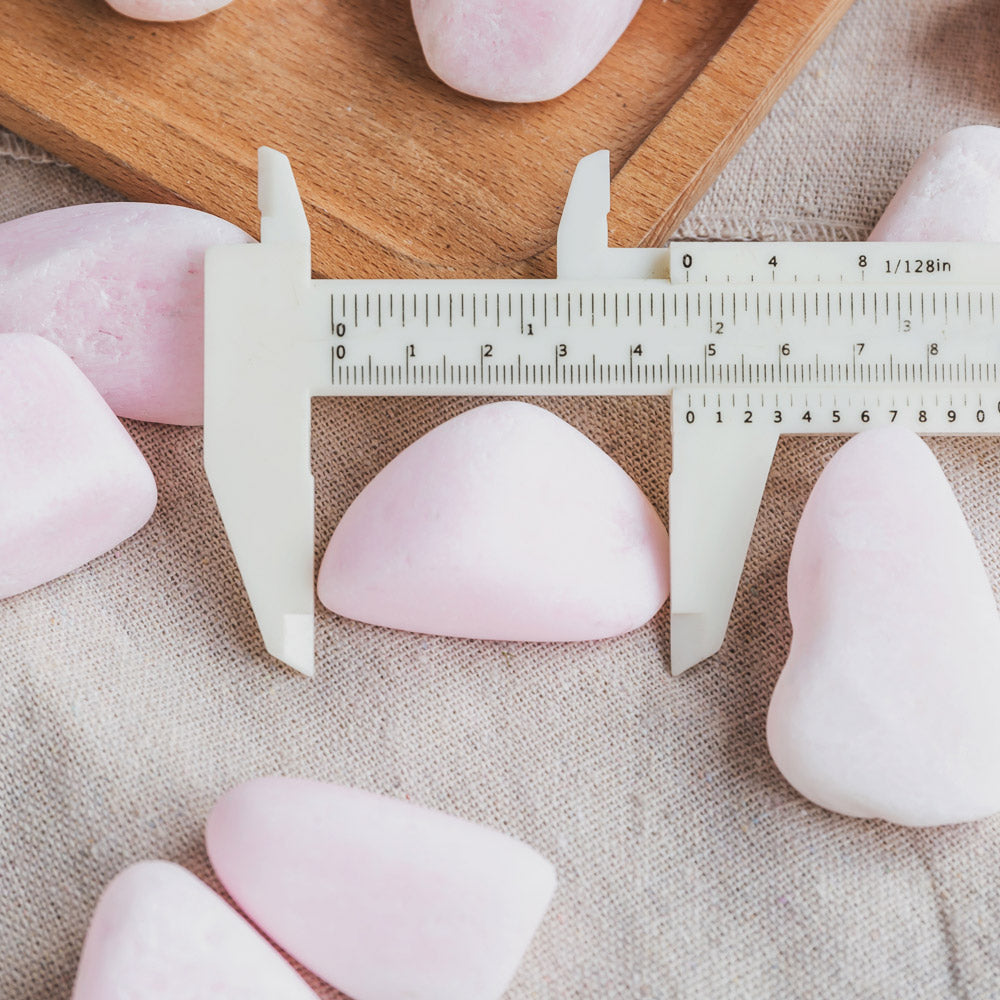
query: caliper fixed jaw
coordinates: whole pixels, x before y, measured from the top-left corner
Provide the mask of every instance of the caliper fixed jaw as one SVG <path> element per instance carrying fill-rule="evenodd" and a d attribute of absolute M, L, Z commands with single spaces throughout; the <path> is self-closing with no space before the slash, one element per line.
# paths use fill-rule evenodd
<path fill-rule="evenodd" d="M 310 390 L 301 380 L 295 343 L 302 305 L 310 280 L 310 235 L 288 158 L 272 149 L 259 150 L 259 203 L 262 216 L 261 243 L 212 247 L 206 255 L 204 464 L 267 651 L 297 671 L 310 676 L 314 670 L 314 598 L 313 573 L 314 495 L 310 464 Z"/>

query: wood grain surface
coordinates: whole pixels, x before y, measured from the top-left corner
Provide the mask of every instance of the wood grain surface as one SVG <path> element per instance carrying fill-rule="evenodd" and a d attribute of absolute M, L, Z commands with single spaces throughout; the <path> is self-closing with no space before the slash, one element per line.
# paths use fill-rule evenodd
<path fill-rule="evenodd" d="M 587 79 L 562 98 L 536 105 L 498 105 L 457 94 L 435 79 L 423 60 L 407 0 L 239 0 L 229 7 L 191 23 L 155 24 L 125 19 L 100 0 L 4 0 L 0 28 L 0 122 L 133 198 L 184 203 L 220 215 L 256 234 L 255 149 L 264 143 L 286 152 L 292 161 L 313 231 L 314 267 L 323 277 L 551 275 L 557 219 L 574 165 L 585 153 L 610 148 L 613 174 L 612 241 L 619 245 L 661 244 L 849 5 L 845 0 L 647 0 L 611 53 Z"/>

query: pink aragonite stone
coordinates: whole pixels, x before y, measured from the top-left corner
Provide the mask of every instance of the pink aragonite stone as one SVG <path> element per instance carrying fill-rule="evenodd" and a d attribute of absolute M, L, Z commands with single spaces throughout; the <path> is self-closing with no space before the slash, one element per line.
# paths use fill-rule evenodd
<path fill-rule="evenodd" d="M 99 900 L 86 937 L 71 1000 L 260 1000 L 316 1000 L 315 994 L 274 949 L 246 921 L 198 879 L 179 866 L 163 861 L 140 862 L 124 870 L 109 884 Z"/>
<path fill-rule="evenodd" d="M 543 641 L 589 640 L 625 633 L 647 622 L 665 602 L 669 588 L 668 536 L 661 520 L 637 486 L 619 466 L 579 431 L 541 407 L 510 401 L 480 406 L 442 424 L 400 453 L 363 489 L 334 531 L 319 569 L 318 592 L 323 605 L 339 614 L 373 624 L 418 632 L 488 639 Z"/>
<path fill-rule="evenodd" d="M 228 793 L 211 809 L 205 838 L 212 865 L 227 891 L 263 931 L 305 967 L 356 1000 L 497 1000 L 508 985 L 551 898 L 556 880 L 552 866 L 531 848 L 494 830 L 402 801 L 317 781 L 272 777 L 247 782 Z"/>
<path fill-rule="evenodd" d="M 639 8 L 641 0 L 412 0 L 412 11 L 425 58 L 433 72 L 450 87 L 476 97 L 503 102 L 537 102 L 557 97 L 575 85 L 592 71 L 624 31 Z"/>
<path fill-rule="evenodd" d="M 120 13 L 135 19 L 164 22 L 190 20 L 199 17 L 228 5 L 233 0 L 107 0 L 110 6 Z"/>
<path fill-rule="evenodd" d="M 199 424 L 203 413 L 203 258 L 208 246 L 251 241 L 239 228 L 208 214 L 177 206 L 127 203 L 105 203 L 62 208 L 26 216 L 0 225 L 0 332 L 26 331 L 43 335 L 69 354 L 119 416 L 177 424 Z"/>
<path fill-rule="evenodd" d="M 7 597 L 59 577 L 112 548 L 146 524 L 156 504 L 156 488 L 150 469 L 127 431 L 78 368 L 58 348 L 36 335 L 0 334 L 0 597 Z"/>
<path fill-rule="evenodd" d="M 967 126 L 946 133 L 919 157 L 869 237 L 872 241 L 1000 241 L 1000 129 L 992 126 Z"/>
<path fill-rule="evenodd" d="M 797 790 L 820 806 L 850 816 L 875 817 L 910 826 L 949 824 L 985 817 L 1000 810 L 1000 624 L 991 587 L 964 517 L 934 456 L 918 436 L 900 428 L 883 428 L 858 434 L 838 452 L 820 476 L 807 503 L 794 542 L 788 574 L 789 611 L 794 632 L 789 657 L 772 696 L 767 723 L 768 745 L 779 770 Z"/>

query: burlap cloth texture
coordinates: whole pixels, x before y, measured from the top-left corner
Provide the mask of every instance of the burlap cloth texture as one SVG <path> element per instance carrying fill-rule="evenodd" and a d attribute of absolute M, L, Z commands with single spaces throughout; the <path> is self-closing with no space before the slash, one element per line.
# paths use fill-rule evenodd
<path fill-rule="evenodd" d="M 508 997 L 595 1000 L 709 998 L 982 998 L 1000 995 L 1000 820 L 918 831 L 832 815 L 803 800 L 779 777 L 763 738 L 767 703 L 790 642 L 784 580 L 793 534 L 809 489 L 840 441 L 827 438 L 783 438 L 769 480 L 725 647 L 715 658 L 676 680 L 668 675 L 669 627 L 665 611 L 633 634 L 610 641 L 561 645 L 476 642 L 399 633 L 318 614 L 316 679 L 303 680 L 265 657 L 201 464 L 201 430 L 129 422 L 159 484 L 159 506 L 143 532 L 75 573 L 0 604 L 0 995 L 6 1000 L 57 1000 L 68 997 L 88 917 L 103 886 L 130 861 L 158 857 L 180 862 L 216 887 L 203 846 L 203 819 L 217 795 L 244 779 L 274 773 L 319 778 L 403 797 L 490 825 L 529 842 L 557 865 L 560 888 Z M 863 239 L 920 151 L 947 129 L 972 122 L 1000 125 L 1000 22 L 994 0 L 859 0 L 683 226 L 682 235 L 700 238 Z M 356 492 L 398 451 L 470 401 L 317 401 L 313 419 L 318 552 Z M 666 519 L 670 451 L 668 405 L 657 400 L 541 400 L 592 438 L 633 476 Z M 993 580 L 1000 581 L 1000 446 L 995 438 L 930 440 L 959 497 Z M 13 136 L 0 134 L 0 218 L 115 195 Z M 336 992 L 312 980 L 321 998 Z"/>

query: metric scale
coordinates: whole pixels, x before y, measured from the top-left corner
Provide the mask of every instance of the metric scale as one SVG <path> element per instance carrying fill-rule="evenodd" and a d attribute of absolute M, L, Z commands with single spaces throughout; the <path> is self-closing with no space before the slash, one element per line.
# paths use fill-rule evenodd
<path fill-rule="evenodd" d="M 776 443 L 781 433 L 846 434 L 893 421 L 922 433 L 1000 433 L 1000 341 L 996 322 L 1000 245 L 949 243 L 675 243 L 664 249 L 608 248 L 609 158 L 606 151 L 587 156 L 576 169 L 558 231 L 556 280 L 312 280 L 309 227 L 287 157 L 266 147 L 259 152 L 260 244 L 211 247 L 206 258 L 205 369 L 205 467 L 268 652 L 305 675 L 314 672 L 313 480 L 310 471 L 310 401 L 312 396 L 503 395 L 672 395 L 672 471 L 669 484 L 671 667 L 675 675 L 719 650 L 724 637 Z"/>

